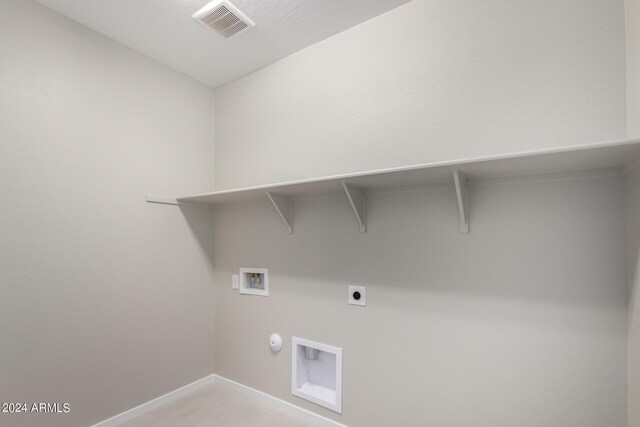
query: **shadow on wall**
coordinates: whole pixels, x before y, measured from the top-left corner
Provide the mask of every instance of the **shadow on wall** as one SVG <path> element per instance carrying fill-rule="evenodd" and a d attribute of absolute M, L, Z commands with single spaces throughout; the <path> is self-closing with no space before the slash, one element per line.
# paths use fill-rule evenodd
<path fill-rule="evenodd" d="M 341 293 L 345 284 L 365 284 L 373 288 L 390 288 L 396 291 L 387 295 L 386 306 L 407 310 L 415 304 L 403 293 L 461 294 L 483 298 L 506 298 L 574 305 L 626 307 L 625 270 L 624 183 L 622 176 L 561 181 L 521 183 L 514 185 L 476 185 L 471 194 L 471 234 L 459 234 L 455 191 L 447 186 L 416 191 L 370 195 L 367 200 L 367 234 L 359 234 L 352 210 L 345 198 L 338 196 L 301 198 L 294 201 L 294 235 L 289 235 L 269 203 L 240 204 L 215 208 L 214 231 L 206 231 L 207 237 L 215 233 L 213 250 L 210 241 L 202 242 L 218 274 L 230 274 L 240 267 L 268 267 L 289 295 L 303 296 L 312 293 L 318 302 L 331 299 L 333 290 Z M 194 220 L 189 219 L 197 239 L 204 239 Z"/>
<path fill-rule="evenodd" d="M 637 223 L 640 221 L 640 206 L 630 207 L 629 208 L 630 212 L 634 212 L 634 215 L 628 217 L 628 253 L 627 257 L 628 263 L 627 269 L 628 273 L 629 299 L 629 312 L 630 322 L 634 324 L 640 322 L 640 301 L 638 301 L 639 296 L 640 278 L 640 224 Z M 635 200 L 636 205 L 640 202 L 640 198 Z"/>
<path fill-rule="evenodd" d="M 628 332 L 629 339 L 628 389 L 629 426 L 640 426 L 640 409 L 637 404 L 640 397 L 640 367 L 638 363 L 640 359 L 640 296 L 639 292 L 640 280 L 640 170 L 636 170 L 633 174 L 628 175 L 627 187 L 627 265 L 629 300 L 628 311 L 629 315 Z"/>
<path fill-rule="evenodd" d="M 213 273 L 213 261 L 214 245 L 212 219 L 213 215 L 213 209 L 209 207 L 193 204 L 180 204 L 179 207 L 195 239 L 198 243 L 203 257 L 207 259 L 210 272 Z"/>
<path fill-rule="evenodd" d="M 640 309 L 638 302 L 638 288 L 640 284 L 640 273 L 639 269 L 640 263 L 640 170 L 637 170 L 628 176 L 627 185 L 627 272 L 629 292 L 629 309 L 630 325 L 638 322 L 640 320 L 635 320 L 638 316 L 637 310 Z"/>

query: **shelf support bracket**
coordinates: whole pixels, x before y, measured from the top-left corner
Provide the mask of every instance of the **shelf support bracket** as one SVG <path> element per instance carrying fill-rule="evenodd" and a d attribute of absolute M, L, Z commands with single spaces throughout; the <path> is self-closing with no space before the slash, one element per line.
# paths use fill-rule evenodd
<path fill-rule="evenodd" d="M 359 188 L 347 183 L 343 183 L 343 187 L 348 198 L 351 206 L 355 214 L 357 220 L 359 224 L 359 229 L 360 233 L 366 233 L 366 211 L 365 207 L 366 205 L 364 192 Z"/>
<path fill-rule="evenodd" d="M 145 200 L 149 203 L 165 204 L 172 205 L 177 205 L 179 204 L 175 198 L 161 196 L 157 196 L 147 195 Z"/>
<path fill-rule="evenodd" d="M 282 195 L 275 194 L 271 192 L 267 192 L 266 194 L 280 217 L 286 225 L 289 234 L 293 234 L 292 219 L 292 203 L 291 198 L 286 196 Z"/>
<path fill-rule="evenodd" d="M 469 233 L 468 194 L 468 180 L 465 174 L 456 170 L 453 171 L 460 217 L 460 232 L 465 234 Z"/>

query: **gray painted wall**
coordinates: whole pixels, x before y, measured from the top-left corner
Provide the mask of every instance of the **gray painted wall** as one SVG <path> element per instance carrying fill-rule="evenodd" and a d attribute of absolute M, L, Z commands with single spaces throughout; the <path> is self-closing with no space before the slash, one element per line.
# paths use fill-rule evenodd
<path fill-rule="evenodd" d="M 144 195 L 208 191 L 212 185 L 212 91 L 30 1 L 0 0 L 0 349 L 0 400 L 70 402 L 71 415 L 8 417 L 0 413 L 0 424 L 67 426 L 97 422 L 215 371 L 220 374 L 357 427 L 414 423 L 459 426 L 625 426 L 626 414 L 627 309 L 624 267 L 624 185 L 621 176 L 534 182 L 490 181 L 473 187 L 471 236 L 458 235 L 455 198 L 451 186 L 371 196 L 369 203 L 369 234 L 361 236 L 344 197 L 309 198 L 295 201 L 295 236 L 287 235 L 270 205 L 244 205 L 218 210 L 214 222 L 205 210 L 145 205 Z M 218 188 L 621 137 L 624 132 L 624 60 L 621 0 L 531 2 L 416 1 L 217 90 L 216 168 Z M 345 349 L 344 417 L 289 396 L 291 334 L 341 346 Z M 241 265 L 270 267 L 272 297 L 242 297 L 230 289 L 230 277 Z M 368 308 L 346 306 L 346 285 L 368 285 Z M 272 330 L 284 334 L 285 352 L 272 356 L 265 341 Z M 216 263 L 215 290 L 211 285 L 211 260 Z M 633 329 L 636 311 L 633 296 L 629 320 Z"/>
<path fill-rule="evenodd" d="M 628 252 L 629 308 L 629 376 L 628 385 L 629 427 L 640 427 L 640 293 L 639 289 L 640 285 L 640 224 L 638 218 L 640 218 L 640 170 L 636 170 L 628 178 L 627 200 Z M 626 31 L 627 69 L 627 137 L 640 137 L 640 0 L 626 0 Z"/>
<path fill-rule="evenodd" d="M 627 293 L 625 267 L 625 184 L 621 175 L 577 179 L 512 179 L 475 182 L 471 190 L 471 235 L 460 235 L 453 184 L 371 195 L 367 201 L 368 234 L 361 236 L 347 201 L 343 196 L 315 196 L 294 201 L 294 235 L 289 235 L 271 205 L 248 204 L 216 209 L 214 216 L 215 337 L 215 372 L 354 427 L 424 426 L 476 427 L 622 427 L 627 425 Z M 290 395 L 291 335 L 342 347 L 344 351 L 343 416 L 338 415 Z M 231 289 L 231 276 L 240 267 L 268 267 L 271 297 L 244 296 Z M 367 308 L 347 306 L 347 285 L 367 285 Z M 286 344 L 281 354 L 271 355 L 267 340 L 271 332 L 281 332 Z"/>
<path fill-rule="evenodd" d="M 423 419 L 425 425 L 626 426 L 626 329 L 624 190 L 622 177 L 553 183 L 488 185 L 475 192 L 470 237 L 456 234 L 455 198 L 450 189 L 373 197 L 369 235 L 360 237 L 344 199 L 297 201 L 295 236 L 287 236 L 270 206 L 236 207 L 216 213 L 216 372 L 298 404 L 289 394 L 289 353 L 272 357 L 265 339 L 274 330 L 345 347 L 345 410 L 343 418 L 310 404 L 302 405 L 355 426 L 397 425 Z M 624 1 L 618 0 L 515 2 L 434 1 L 417 0 L 215 90 L 216 188 L 223 189 L 365 170 L 621 138 L 631 132 L 625 114 L 633 101 L 625 83 Z M 229 275 L 241 266 L 272 268 L 272 298 L 241 297 L 230 289 Z M 369 285 L 369 307 L 360 311 L 345 304 L 347 284 Z M 388 387 L 388 395 L 379 391 L 378 382 Z"/>
<path fill-rule="evenodd" d="M 209 190 L 213 184 L 212 164 L 212 91 L 205 87 L 29 0 L 0 0 L 0 402 L 68 402 L 72 406 L 70 415 L 0 415 L 0 425 L 23 426 L 85 426 L 100 421 L 207 375 L 213 372 L 213 293 L 210 264 L 190 228 L 207 227 L 210 220 L 204 212 L 186 212 L 190 226 L 178 208 L 144 203 L 145 194 L 169 194 Z"/>
<path fill-rule="evenodd" d="M 624 0 L 507 0 L 487 1 L 465 0 L 416 0 L 299 52 L 216 90 L 215 140 L 216 148 L 215 168 L 217 189 L 222 189 L 358 171 L 623 138 L 625 134 L 625 61 Z"/>
<path fill-rule="evenodd" d="M 636 137 L 640 136 L 640 0 L 626 0 L 626 38 L 627 60 L 627 132 L 629 137 Z"/>
<path fill-rule="evenodd" d="M 640 173 L 640 169 L 636 169 L 633 173 L 628 176 L 627 185 L 627 242 L 628 246 L 627 259 L 627 272 L 629 287 L 629 324 L 628 328 L 629 344 L 628 400 L 629 410 L 629 427 L 640 427 L 640 295 Z"/>

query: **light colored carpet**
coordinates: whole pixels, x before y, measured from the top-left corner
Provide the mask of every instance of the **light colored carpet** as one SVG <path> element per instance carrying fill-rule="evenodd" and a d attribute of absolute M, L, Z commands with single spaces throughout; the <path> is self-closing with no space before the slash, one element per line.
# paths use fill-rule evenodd
<path fill-rule="evenodd" d="M 209 385 L 177 401 L 167 404 L 122 425 L 124 427 L 313 427 L 309 423 L 301 419 L 281 412 L 265 404 L 247 397 L 222 385 Z"/>

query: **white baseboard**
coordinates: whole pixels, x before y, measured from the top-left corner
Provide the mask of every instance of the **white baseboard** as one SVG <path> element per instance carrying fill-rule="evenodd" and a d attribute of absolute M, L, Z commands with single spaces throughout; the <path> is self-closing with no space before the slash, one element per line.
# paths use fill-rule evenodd
<path fill-rule="evenodd" d="M 117 427 L 124 423 L 147 413 L 161 406 L 177 400 L 207 385 L 216 384 L 230 388 L 255 400 L 266 404 L 290 415 L 295 416 L 320 427 L 348 427 L 343 424 L 337 422 L 260 391 L 220 376 L 214 374 L 201 379 L 124 412 L 94 425 L 91 427 Z"/>
<path fill-rule="evenodd" d="M 163 405 L 170 403 L 183 397 L 201 388 L 214 383 L 216 378 L 216 375 L 210 375 L 166 394 L 117 415 L 94 425 L 91 427 L 117 427 L 124 423 L 147 413 Z"/>

